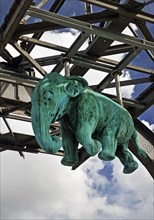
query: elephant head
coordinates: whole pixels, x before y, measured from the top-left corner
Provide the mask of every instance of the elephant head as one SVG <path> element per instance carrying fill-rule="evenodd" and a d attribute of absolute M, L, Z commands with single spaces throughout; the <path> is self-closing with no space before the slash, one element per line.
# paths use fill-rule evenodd
<path fill-rule="evenodd" d="M 76 97 L 79 96 L 88 85 L 86 81 L 82 78 L 78 77 L 65 77 L 55 72 L 48 74 L 36 85 L 32 97 L 32 110 L 31 108 L 32 125 L 35 135 L 37 141 L 41 148 L 50 153 L 56 153 L 61 147 L 61 141 L 59 137 L 55 136 L 51 136 L 49 132 L 49 128 L 51 123 L 58 121 L 67 113 L 69 113 L 71 106 L 71 100 Z"/>

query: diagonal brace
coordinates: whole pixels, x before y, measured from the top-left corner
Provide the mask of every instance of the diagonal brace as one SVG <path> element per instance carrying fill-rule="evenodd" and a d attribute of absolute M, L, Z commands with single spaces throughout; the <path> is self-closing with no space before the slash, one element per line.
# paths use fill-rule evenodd
<path fill-rule="evenodd" d="M 70 27 L 87 33 L 88 34 L 94 34 L 99 36 L 105 38 L 118 41 L 126 44 L 131 45 L 135 47 L 138 47 L 142 49 L 149 50 L 153 51 L 154 46 L 154 42 L 149 41 L 134 37 L 129 36 L 124 34 L 121 34 L 109 31 L 102 28 L 100 28 L 86 22 L 81 21 L 68 17 L 60 15 L 40 9 L 38 9 L 34 7 L 30 7 L 29 11 L 28 9 L 28 14 L 32 16 L 36 17 L 49 22 L 61 25 L 65 27 Z"/>

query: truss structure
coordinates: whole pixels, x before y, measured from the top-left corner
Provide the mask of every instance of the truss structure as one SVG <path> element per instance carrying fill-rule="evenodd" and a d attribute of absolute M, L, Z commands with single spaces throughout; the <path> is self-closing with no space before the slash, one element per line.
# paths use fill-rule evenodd
<path fill-rule="evenodd" d="M 134 64 L 134 60 L 144 51 L 148 60 L 152 63 L 154 59 L 154 54 L 153 50 L 154 46 L 153 39 L 152 26 L 154 22 L 154 16 L 146 11 L 146 7 L 153 7 L 153 1 L 149 0 L 145 1 L 133 0 L 80 0 L 75 1 L 82 9 L 83 14 L 71 16 L 71 11 L 67 12 L 70 16 L 61 14 L 61 9 L 74 0 L 47 0 L 41 1 L 36 6 L 36 1 L 28 0 L 14 0 L 11 7 L 2 24 L 0 30 L 0 83 L 1 87 L 0 106 L 1 110 L 0 115 L 2 121 L 4 122 L 8 129 L 7 133 L 1 132 L 0 139 L 0 151 L 12 150 L 18 151 L 20 155 L 24 157 L 24 152 L 37 153 L 45 153 L 38 145 L 33 135 L 28 135 L 23 132 L 19 133 L 15 133 L 10 126 L 10 119 L 14 119 L 18 125 L 19 121 L 31 123 L 31 95 L 36 84 L 46 73 L 44 66 L 53 65 L 51 71 L 61 72 L 65 68 L 70 75 L 76 75 L 84 77 L 90 69 L 95 69 L 95 76 L 90 76 L 97 78 L 97 71 L 102 72 L 102 78 L 99 83 L 91 85 L 97 92 L 103 93 L 105 88 L 117 88 L 118 93 L 120 86 L 125 87 L 133 85 L 142 87 L 137 97 L 130 99 L 122 97 L 122 102 L 124 106 L 132 115 L 138 133 L 141 146 L 149 156 L 145 159 L 139 157 L 132 142 L 129 147 L 132 152 L 141 162 L 146 168 L 153 178 L 154 176 L 154 164 L 153 166 L 154 154 L 153 147 L 154 137 L 153 133 L 138 118 L 154 105 L 154 72 L 151 68 Z M 70 28 L 78 30 L 79 35 L 69 48 L 60 45 L 49 42 L 43 41 L 41 38 L 45 32 L 50 31 L 64 32 L 69 32 Z M 58 55 L 34 58 L 32 54 L 33 49 L 39 46 L 49 49 L 53 51 L 58 51 Z M 129 70 L 131 76 L 131 80 L 119 81 L 120 85 L 113 81 L 117 75 L 120 76 L 124 70 Z M 80 163 L 71 169 L 75 169 L 90 157 L 81 146 L 79 150 Z M 55 123 L 51 125 L 51 135 L 59 135 L 59 124 Z M 123 54 L 121 61 L 119 61 L 109 58 L 108 56 Z M 20 54 L 15 57 L 8 49 L 9 44 Z M 117 95 L 105 94 L 115 101 L 119 101 L 119 96 L 117 92 Z M 132 35 L 128 35 L 123 32 L 127 27 Z M 82 50 L 79 48 L 88 41 L 86 49 Z M 63 156 L 64 152 L 61 150 L 56 155 Z M 48 4 L 48 9 L 41 8 Z M 133 77 L 133 73 L 137 73 L 137 77 Z M 154 117 L 151 112 L 148 117 Z M 41 77 L 38 77 L 39 73 Z"/>

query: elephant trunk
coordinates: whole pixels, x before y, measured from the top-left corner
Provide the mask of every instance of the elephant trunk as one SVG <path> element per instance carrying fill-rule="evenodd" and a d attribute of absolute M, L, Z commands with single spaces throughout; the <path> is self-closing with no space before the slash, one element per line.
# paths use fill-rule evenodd
<path fill-rule="evenodd" d="M 51 153 L 55 153 L 60 150 L 61 146 L 62 146 L 60 138 L 56 136 L 51 136 L 49 132 L 50 125 L 51 121 L 54 121 L 51 118 L 50 112 L 44 104 L 38 101 L 38 97 L 34 95 L 33 94 L 32 104 L 32 108 L 31 112 L 32 124 L 33 130 L 37 141 L 41 148 L 45 150 L 46 152 Z"/>

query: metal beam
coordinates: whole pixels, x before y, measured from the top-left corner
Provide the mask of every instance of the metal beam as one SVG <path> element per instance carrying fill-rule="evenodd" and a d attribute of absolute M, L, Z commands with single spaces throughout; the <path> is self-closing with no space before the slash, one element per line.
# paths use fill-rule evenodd
<path fill-rule="evenodd" d="M 31 106 L 31 102 L 29 102 L 27 103 L 21 104 L 21 105 L 9 108 L 6 108 L 2 110 L 2 115 L 5 116 L 3 115 L 8 115 L 10 113 L 14 112 L 18 110 L 24 110 L 25 111 L 28 107 L 28 110 Z M 1 117 L 1 113 L 0 115 Z"/>
<path fill-rule="evenodd" d="M 144 159 L 139 157 L 137 150 L 131 143 L 129 146 L 129 148 L 132 152 L 141 162 L 146 168 L 153 178 L 154 178 L 154 136 L 153 132 L 146 127 L 142 122 L 137 119 L 134 122 L 136 130 L 137 130 L 138 135 L 139 143 L 142 148 L 147 154 L 148 155 L 147 158 Z"/>
<path fill-rule="evenodd" d="M 141 51 L 141 49 L 140 48 L 136 48 L 135 50 L 135 48 L 127 54 L 116 66 L 115 69 L 115 71 L 119 71 L 120 72 L 134 59 Z"/>
<path fill-rule="evenodd" d="M 100 62 L 99 58 L 104 55 L 105 51 L 109 48 L 114 41 L 114 38 L 113 40 L 105 38 L 106 37 L 101 37 L 96 35 L 96 36 L 90 44 L 86 51 L 87 55 L 91 55 L 90 56 L 88 59 L 92 59 L 90 57 L 93 56 L 93 60 L 99 60 Z M 111 32 L 116 30 L 116 33 L 120 33 L 119 34 L 126 28 L 130 21 L 129 19 L 125 19 L 121 20 L 120 18 L 118 19 L 113 19 L 112 21 L 104 23 L 105 22 L 101 22 L 99 26 L 101 29 L 104 28 L 109 31 L 111 31 Z M 89 69 L 77 66 L 73 66 L 71 69 L 71 75 L 76 75 L 80 74 L 80 76 L 83 76 L 88 70 Z M 132 7 L 130 1 L 127 1 L 127 3 L 128 7 Z M 138 3 L 140 6 L 140 7 L 142 6 Z"/>
<path fill-rule="evenodd" d="M 11 135 L 12 136 L 17 147 L 19 146 L 19 142 L 16 136 L 12 130 L 7 120 L 5 120 L 7 119 L 2 116 L 3 119 Z M 23 152 L 20 150 L 18 151 L 20 156 L 24 158 L 25 158 Z"/>
<path fill-rule="evenodd" d="M 148 128 L 140 121 L 137 119 L 135 119 L 134 122 L 135 126 L 137 130 L 144 138 L 150 142 L 154 149 L 154 133 Z"/>
<path fill-rule="evenodd" d="M 32 77 L 24 76 L 18 74 L 12 75 L 2 73 L 1 76 L 0 80 L 11 84 L 13 83 L 14 84 L 21 85 L 25 87 L 34 88 L 37 83 L 40 79 L 36 80 L 35 77 L 33 80 Z M 4 106 L 10 107 L 9 108 L 11 113 L 14 110 L 22 108 L 27 106 L 27 103 L 18 101 L 14 101 L 10 106 L 9 102 L 10 100 L 2 98 L 2 103 L 8 103 L 8 104 Z M 124 98 L 123 101 L 125 106 L 128 107 L 132 107 L 142 109 L 145 107 L 143 103 L 138 101 L 128 99 Z M 106 95 L 110 98 L 114 100 L 114 101 L 118 101 L 117 100 L 116 96 L 108 95 L 110 94 L 104 94 Z M 9 111 L 7 108 L 6 111 L 6 112 Z M 4 112 L 5 114 L 5 109 Z"/>
<path fill-rule="evenodd" d="M 101 62 L 97 61 L 90 60 L 82 57 L 76 56 L 75 56 L 71 59 L 71 63 L 75 64 L 76 65 L 80 66 L 84 68 L 84 67 L 90 69 L 94 69 L 100 71 L 109 73 L 113 71 L 114 70 L 113 67 L 112 67 L 109 65 L 107 65 Z"/>
<path fill-rule="evenodd" d="M 83 163 L 88 159 L 91 157 L 89 155 L 83 147 L 81 147 L 78 152 L 79 162 L 78 164 L 72 167 L 72 170 L 75 170 L 76 169 Z"/>
<path fill-rule="evenodd" d="M 55 0 L 53 4 L 49 10 L 49 11 L 53 11 L 53 12 L 57 13 L 62 6 L 64 4 L 65 0 Z"/>
<path fill-rule="evenodd" d="M 28 9 L 28 14 L 30 15 L 41 19 L 44 20 L 61 25 L 65 27 L 69 27 L 74 28 L 81 31 L 85 32 L 88 34 L 92 34 L 109 39 L 114 40 L 125 43 L 131 45 L 135 47 L 138 47 L 142 49 L 145 49 L 153 51 L 154 46 L 154 42 L 148 41 L 133 37 L 124 34 L 120 34 L 103 29 L 100 28 L 90 24 L 86 22 L 80 21 L 75 19 L 60 15 L 55 14 L 51 12 L 46 11 L 41 9 L 38 9 L 34 7 L 30 7 L 29 11 Z"/>
<path fill-rule="evenodd" d="M 22 37 L 14 38 L 16 41 L 17 39 L 22 41 L 25 42 L 35 45 L 41 46 L 46 48 L 55 50 L 63 52 L 67 52 L 68 48 L 61 46 L 50 43 L 49 43 L 45 41 L 40 40 L 26 36 L 20 36 Z"/>
<path fill-rule="evenodd" d="M 96 6 L 105 8 L 109 10 L 117 13 L 122 15 L 126 17 L 130 17 L 130 18 L 139 20 L 148 22 L 153 23 L 154 23 L 154 18 L 151 14 L 144 12 L 134 12 L 125 7 L 125 9 L 123 6 L 112 1 L 113 2 L 106 0 L 101 1 L 99 0 L 81 0 L 81 1 L 90 3 L 91 4 L 96 5 Z"/>
<path fill-rule="evenodd" d="M 118 103 L 122 106 L 123 106 L 122 93 L 121 92 L 120 79 L 119 73 L 117 72 L 118 73 L 114 74 L 115 79 L 116 91 Z"/>
<path fill-rule="evenodd" d="M 151 76 L 147 78 L 134 79 L 130 80 L 125 80 L 120 82 L 121 87 L 122 86 L 126 86 L 133 85 L 142 84 L 149 83 L 150 81 L 150 83 L 154 82 L 154 77 L 151 77 Z M 115 83 L 111 83 L 105 88 L 111 88 L 115 87 Z"/>
<path fill-rule="evenodd" d="M 129 109 L 129 110 L 133 117 L 135 119 L 148 109 L 150 106 L 154 104 L 154 83 L 152 83 L 149 87 L 142 92 L 136 99 L 136 100 L 141 102 L 146 104 L 145 105 L 142 109 Z"/>
<path fill-rule="evenodd" d="M 55 0 L 52 6 L 49 10 L 50 11 L 55 12 L 53 13 L 57 13 L 62 6 L 64 4 L 65 0 Z M 40 33 L 35 33 L 32 37 L 32 38 L 37 39 L 41 38 L 41 36 L 42 36 L 44 32 L 41 31 Z M 27 52 L 29 53 L 33 50 L 34 46 L 33 44 L 31 45 L 30 43 L 27 48 Z"/>
<path fill-rule="evenodd" d="M 34 147 L 34 149 L 27 147 L 18 146 L 14 145 L 2 144 L 0 144 L 0 152 L 4 150 L 19 151 L 19 150 L 23 152 L 30 153 L 34 153 L 39 154 L 37 153 L 42 153 L 50 155 L 60 156 L 64 156 L 64 152 L 62 151 L 60 151 L 54 154 L 45 152 L 43 149 L 38 149 L 40 148 L 36 149 Z"/>
<path fill-rule="evenodd" d="M 114 54 L 125 53 L 130 52 L 132 50 L 132 46 L 125 44 L 122 44 L 118 45 L 110 46 L 103 54 L 103 56 L 114 55 Z"/>
<path fill-rule="evenodd" d="M 38 33 L 42 32 L 62 29 L 65 27 L 61 25 L 59 25 L 53 24 L 49 22 L 43 21 L 35 23 L 34 23 L 22 25 L 20 24 L 18 28 L 16 30 L 14 34 L 15 37 L 18 37 L 22 35 L 33 34 L 33 33 L 36 34 L 35 36 L 37 36 Z"/>
<path fill-rule="evenodd" d="M 114 68 L 117 64 L 118 65 L 119 62 L 115 60 L 113 60 L 106 58 L 101 57 L 97 58 L 96 56 L 87 55 L 83 54 L 85 55 L 81 55 L 84 57 L 91 60 L 99 60 L 97 61 L 102 62 L 113 66 Z M 152 74 L 152 75 L 154 74 L 154 70 L 153 69 L 149 69 L 134 65 L 128 64 L 129 65 L 125 66 L 125 69 L 128 69 L 143 73 L 148 74 Z"/>
<path fill-rule="evenodd" d="M 48 0 L 42 0 L 36 5 L 35 6 L 35 7 L 40 8 L 45 4 L 46 4 Z M 19 23 L 24 24 L 25 24 L 31 17 L 27 15 L 21 20 L 21 22 Z"/>
<path fill-rule="evenodd" d="M 109 83 L 114 79 L 114 76 L 113 76 L 115 72 L 120 72 L 121 75 L 121 71 L 131 62 L 132 59 L 133 61 L 134 57 L 136 57 L 137 54 L 141 52 L 141 49 L 139 48 L 135 49 L 137 50 L 133 50 L 124 57 L 117 65 L 114 70 L 101 81 L 97 87 L 97 91 L 101 91 L 106 88 Z"/>
<path fill-rule="evenodd" d="M 46 72 L 36 61 L 37 60 L 35 60 L 24 50 L 23 50 L 17 42 L 12 41 L 11 43 L 14 48 L 28 60 L 33 66 L 33 67 L 37 69 L 39 73 L 43 76 L 45 76 Z"/>
<path fill-rule="evenodd" d="M 154 40 L 150 32 L 146 26 L 147 25 L 143 24 L 143 22 L 136 22 L 138 29 L 142 35 L 144 39 L 152 41 Z M 150 51 L 146 50 L 146 52 L 148 55 L 152 60 L 153 62 L 154 60 L 154 53 Z M 135 30 L 130 26 L 132 25 L 130 25 L 128 26 L 131 31 L 134 35 L 135 37 L 139 37 L 139 36 Z"/>
<path fill-rule="evenodd" d="M 14 11 L 10 11 L 11 15 L 7 15 L 11 17 L 9 21 L 8 21 L 6 25 L 2 25 L 3 28 L 1 29 L 3 30 L 2 35 L 3 33 L 2 37 L 2 41 L 0 45 L 0 55 L 1 55 L 6 45 L 10 40 L 14 33 L 21 20 L 23 16 L 26 12 L 32 2 L 32 0 L 22 0 L 18 1 L 18 4 Z M 16 1 L 13 3 L 16 4 Z M 13 5 L 12 8 L 13 10 Z"/>
<path fill-rule="evenodd" d="M 97 70 L 100 70 L 108 72 L 113 70 L 119 62 L 118 61 L 105 58 L 101 57 L 99 58 L 95 56 L 84 54 L 86 53 L 80 51 L 76 53 L 71 60 L 71 62 L 78 65 L 78 73 L 73 75 L 78 75 L 80 74 L 81 76 L 84 75 L 85 71 L 82 75 L 82 70 L 84 70 L 86 66 L 86 71 L 88 70 L 87 68 L 92 68 L 92 70 L 95 66 Z M 45 66 L 57 64 L 58 61 L 62 59 L 62 56 L 60 55 L 57 55 L 53 56 L 45 57 L 41 58 L 37 58 L 36 60 L 41 66 Z M 153 70 L 129 64 L 124 68 L 127 69 L 132 70 L 146 74 L 149 74 L 154 75 L 154 71 Z M 20 64 L 26 68 L 26 66 L 29 66 L 29 62 L 25 61 Z M 82 64 L 84 65 L 81 70 L 81 72 L 80 73 L 79 69 Z M 103 70 L 102 68 L 105 67 L 107 68 Z M 64 57 L 64 54 L 63 55 Z"/>
<path fill-rule="evenodd" d="M 153 69 L 149 69 L 142 67 L 141 67 L 134 65 L 128 64 L 128 65 L 124 67 L 127 69 L 128 69 L 140 72 L 147 74 L 154 74 L 154 70 Z M 105 58 L 100 57 L 99 59 L 98 57 L 98 61 L 101 61 L 108 64 L 113 65 L 117 65 L 119 62 L 118 61 Z M 91 59 L 92 59 L 92 58 L 90 55 Z"/>
<path fill-rule="evenodd" d="M 130 141 L 129 145 L 128 149 L 129 147 L 129 149 L 138 159 L 145 167 L 153 179 L 154 177 L 154 163 L 152 159 L 148 156 L 145 158 L 141 158 L 138 154 L 137 148 L 136 147 L 134 143 L 132 142 L 134 141 Z"/>
<path fill-rule="evenodd" d="M 127 98 L 123 98 L 123 104 L 125 107 L 125 108 L 129 109 L 127 108 L 132 107 L 132 109 L 135 108 L 139 109 L 143 109 L 145 106 L 146 105 L 142 102 L 136 100 L 132 100 Z M 99 92 L 99 93 L 104 95 L 108 97 L 114 101 L 118 103 L 117 96 L 105 93 L 103 93 Z"/>
<path fill-rule="evenodd" d="M 7 61 L 9 63 L 13 62 L 12 61 L 12 57 L 13 58 L 11 54 L 5 49 L 4 50 L 1 55 L 3 59 Z"/>
<path fill-rule="evenodd" d="M 22 116 L 24 115 L 14 114 L 11 113 L 7 115 L 0 114 L 0 117 L 9 118 L 9 119 L 18 120 L 24 122 L 31 122 L 31 118 L 29 117 L 24 116 L 26 115 Z"/>
<path fill-rule="evenodd" d="M 35 59 L 37 63 L 38 63 L 42 66 L 54 65 L 57 64 L 57 65 L 62 62 L 64 61 L 62 60 L 66 58 L 66 55 L 64 54 L 60 54 L 62 55 L 55 55 L 47 57 L 37 58 Z M 78 52 L 75 54 L 79 55 L 78 54 L 80 55 L 78 56 L 75 55 L 70 61 L 73 63 L 81 63 L 83 60 L 83 64 L 89 67 L 89 68 L 93 68 L 94 67 L 90 66 L 94 64 L 94 61 L 88 60 L 86 56 L 85 55 L 85 59 L 84 56 L 80 56 L 82 52 Z M 107 65 L 103 64 L 106 62 L 96 61 L 95 61 L 95 65 L 96 63 L 97 62 L 98 67 L 96 66 L 97 69 L 99 69 L 103 67 L 104 66 L 109 67 L 109 69 L 112 70 L 110 67 L 111 67 L 111 65 Z M 24 61 L 18 66 L 23 66 L 25 68 L 31 67 L 31 66 L 28 61 Z M 86 65 L 86 59 L 89 63 L 89 64 L 87 63 Z M 59 70 L 61 69 L 58 70 L 60 71 L 63 69 Z M 61 68 L 63 68 L 62 66 Z M 57 63 L 58 62 L 60 63 Z M 105 72 L 105 69 L 104 70 Z"/>
<path fill-rule="evenodd" d="M 84 32 L 80 34 L 68 50 L 64 56 L 64 58 L 68 58 L 71 59 L 82 45 L 86 40 L 89 36 L 90 35 L 88 35 Z M 54 67 L 52 71 L 55 72 L 59 72 L 63 69 L 64 65 L 63 65 L 62 61 L 63 60 L 59 61 L 55 67 Z"/>
<path fill-rule="evenodd" d="M 41 58 L 37 58 L 36 61 L 42 66 L 54 65 L 58 63 L 61 59 L 62 56 L 60 55 L 55 55 L 53 56 L 45 57 Z"/>
<path fill-rule="evenodd" d="M 45 21 L 41 22 L 39 22 L 30 24 L 22 25 L 20 24 L 15 33 L 14 36 L 20 36 L 26 34 L 37 33 L 43 31 L 47 31 L 56 30 L 64 28 L 64 26 L 60 25 Z M 110 21 L 118 19 L 118 16 L 108 11 L 105 11 L 96 13 L 90 14 L 89 14 L 77 16 L 70 17 L 74 19 L 83 21 L 91 23 L 96 23 L 102 21 Z M 38 35 L 35 35 L 35 39 L 36 37 Z"/>
<path fill-rule="evenodd" d="M 144 6 L 146 6 L 150 4 L 154 3 L 154 0 L 149 0 L 148 2 L 144 2 Z"/>
<path fill-rule="evenodd" d="M 76 16 L 73 18 L 84 20 L 84 19 L 86 20 L 95 22 L 99 21 L 98 22 L 104 18 L 106 20 L 116 19 L 116 16 L 112 15 L 114 14 L 106 11 L 103 11 L 103 14 L 102 12 L 93 14 L 90 16 L 86 16 L 84 15 L 80 16 Z M 55 13 L 59 12 L 58 11 L 65 1 L 66 0 L 56 0 L 53 4 L 49 11 L 51 11 Z M 42 36 L 43 32 L 39 32 L 41 33 L 35 33 L 32 38 L 38 39 Z M 34 46 L 33 44 L 29 44 L 27 48 L 27 52 L 30 53 L 32 50 Z M 39 27 L 40 29 L 40 25 L 43 29 L 45 26 L 45 22 L 42 23 L 44 24 L 40 24 Z M 49 24 L 51 28 L 51 23 L 49 23 Z"/>
<path fill-rule="evenodd" d="M 19 74 L 12 72 L 8 71 L 11 73 L 9 75 L 7 71 L 0 68 L 0 81 L 16 84 L 28 87 L 30 87 L 34 88 L 39 80 L 38 78 L 34 78 L 30 77 L 20 74 Z"/>
<path fill-rule="evenodd" d="M 85 67 L 89 69 L 94 69 L 105 72 L 109 72 L 113 71 L 113 66 L 106 64 L 103 62 L 102 62 L 95 60 L 88 59 L 83 56 L 74 55 L 73 58 L 67 58 L 69 59 L 70 59 L 71 63 L 82 67 L 83 68 Z M 68 57 L 64 55 L 66 54 L 61 54 L 63 55 L 58 55 L 52 56 L 41 58 L 36 59 L 37 62 L 42 66 L 52 65 L 57 64 L 53 69 L 52 71 L 58 71 L 58 72 L 62 70 L 64 66 L 63 65 L 63 59 L 64 59 Z M 26 68 L 27 63 L 22 63 L 22 66 L 23 64 Z"/>
<path fill-rule="evenodd" d="M 151 33 L 147 27 L 145 23 L 143 23 L 137 22 L 136 24 L 139 29 L 141 33 L 144 38 L 144 39 L 152 41 L 154 41 L 154 39 Z M 148 51 L 149 53 L 148 54 L 152 60 L 153 62 L 154 60 L 154 52 Z"/>

